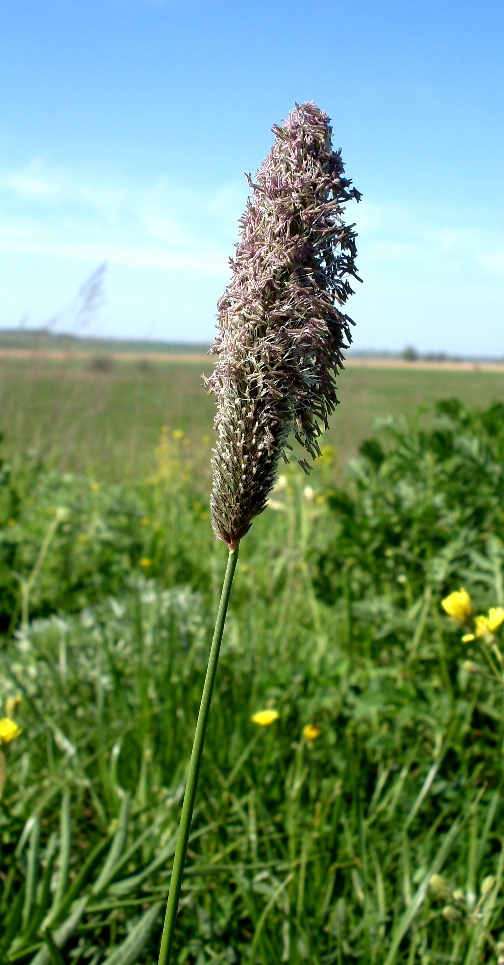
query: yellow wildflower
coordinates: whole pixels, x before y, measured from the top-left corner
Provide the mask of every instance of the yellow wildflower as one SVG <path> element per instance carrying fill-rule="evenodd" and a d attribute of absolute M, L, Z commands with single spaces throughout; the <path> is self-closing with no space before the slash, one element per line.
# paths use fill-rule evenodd
<path fill-rule="evenodd" d="M 470 642 L 475 640 L 475 634 L 471 633 L 469 633 L 462 636 L 462 642 L 465 643 Z"/>
<path fill-rule="evenodd" d="M 140 525 L 143 526 L 147 526 L 151 525 L 151 519 L 147 517 L 140 519 Z"/>
<path fill-rule="evenodd" d="M 475 637 L 479 638 L 487 636 L 491 633 L 488 618 L 483 615 L 480 615 L 475 618 Z"/>
<path fill-rule="evenodd" d="M 17 737 L 21 731 L 21 728 L 14 721 L 9 718 L 2 718 L 0 721 L 0 744 L 8 743 Z"/>
<path fill-rule="evenodd" d="M 305 725 L 303 729 L 303 735 L 307 741 L 313 741 L 318 738 L 321 732 L 321 728 L 317 725 L 310 723 Z"/>
<path fill-rule="evenodd" d="M 472 611 L 471 600 L 469 595 L 465 589 L 460 588 L 460 590 L 452 592 L 449 596 L 442 600 L 441 604 L 446 613 L 458 623 L 465 624 L 471 616 Z"/>
<path fill-rule="evenodd" d="M 255 723 L 261 726 L 267 726 L 269 725 L 279 718 L 279 712 L 273 709 L 268 709 L 266 710 L 260 711 L 253 714 L 251 720 Z"/>
<path fill-rule="evenodd" d="M 491 607 L 488 612 L 488 616 L 487 621 L 490 632 L 495 632 L 498 628 L 504 621 L 504 608 L 500 607 Z"/>
<path fill-rule="evenodd" d="M 479 638 L 493 634 L 498 628 L 504 620 L 504 610 L 501 608 L 491 608 L 489 611 L 488 616 L 480 615 L 476 616 L 475 621 L 475 636 Z"/>
<path fill-rule="evenodd" d="M 96 482 L 92 482 L 90 486 L 91 490 L 94 492 L 98 492 L 100 489 L 100 484 Z"/>
<path fill-rule="evenodd" d="M 184 434 L 183 430 L 179 429 L 175 429 L 172 433 L 172 438 L 175 440 L 179 440 L 183 438 Z"/>
<path fill-rule="evenodd" d="M 141 567 L 148 568 L 152 563 L 151 559 L 147 558 L 144 558 L 140 559 L 139 563 Z"/>

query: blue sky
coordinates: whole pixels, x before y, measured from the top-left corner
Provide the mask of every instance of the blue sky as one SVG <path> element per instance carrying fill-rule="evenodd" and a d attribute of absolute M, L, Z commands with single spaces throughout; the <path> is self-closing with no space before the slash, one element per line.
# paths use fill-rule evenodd
<path fill-rule="evenodd" d="M 216 302 L 230 278 L 228 265 L 248 191 L 244 171 L 254 172 L 272 146 L 271 126 L 285 118 L 296 102 L 313 100 L 332 117 L 335 147 L 341 147 L 347 175 L 364 195 L 360 205 L 347 205 L 347 219 L 357 223 L 360 274 L 365 280 L 347 306 L 356 323 L 354 347 L 398 350 L 411 343 L 422 351 L 445 351 L 456 354 L 504 355 L 504 124 L 504 6 L 501 1 L 385 0 L 248 0 L 3 0 L 0 30 L 0 327 L 41 326 L 60 312 L 59 329 L 75 327 L 72 308 L 79 285 L 104 261 L 106 302 L 90 325 L 92 333 L 131 337 L 199 341 L 213 338 Z"/>

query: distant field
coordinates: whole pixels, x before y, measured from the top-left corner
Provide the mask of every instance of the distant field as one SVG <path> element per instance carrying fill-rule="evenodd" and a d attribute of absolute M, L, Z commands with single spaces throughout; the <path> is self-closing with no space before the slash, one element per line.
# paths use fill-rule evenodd
<path fill-rule="evenodd" d="M 212 360 L 202 356 L 166 360 L 134 356 L 114 362 L 107 356 L 50 358 L 33 355 L 19 358 L 10 354 L 0 358 L 0 429 L 4 434 L 7 451 L 13 455 L 28 450 L 44 456 L 47 462 L 69 471 L 88 472 L 97 477 L 118 478 L 144 475 L 152 469 L 153 453 L 163 425 L 184 431 L 186 447 L 193 453 L 202 473 L 207 472 L 209 443 L 201 437 L 212 435 L 213 401 L 201 386 L 202 375 L 211 373 Z M 389 414 L 410 413 L 417 407 L 447 396 L 458 396 L 469 406 L 484 406 L 495 400 L 504 401 L 504 372 L 479 369 L 401 367 L 353 364 L 339 377 L 340 402 L 325 440 L 336 448 L 339 465 L 356 454 L 359 444 L 370 432 L 377 417 Z"/>

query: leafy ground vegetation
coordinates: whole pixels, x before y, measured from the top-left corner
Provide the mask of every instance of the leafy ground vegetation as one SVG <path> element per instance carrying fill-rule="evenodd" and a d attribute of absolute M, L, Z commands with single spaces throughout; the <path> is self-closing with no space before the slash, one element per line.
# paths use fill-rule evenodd
<path fill-rule="evenodd" d="M 177 932 L 177 963 L 187 963 L 432 965 L 504 963 L 503 665 L 498 608 L 504 607 L 504 404 L 469 410 L 453 399 L 409 418 L 386 419 L 337 480 L 329 446 L 310 478 L 287 466 L 264 513 L 243 540 L 212 708 Z M 62 471 L 38 455 L 3 459 L 0 478 L 0 717 L 0 884 L 0 962 L 7 964 L 155 965 L 184 782 L 226 552 L 210 533 L 205 485 L 185 429 L 173 424 L 162 431 L 149 472 L 121 480 Z M 463 586 L 465 605 L 449 617 L 440 602 Z"/>

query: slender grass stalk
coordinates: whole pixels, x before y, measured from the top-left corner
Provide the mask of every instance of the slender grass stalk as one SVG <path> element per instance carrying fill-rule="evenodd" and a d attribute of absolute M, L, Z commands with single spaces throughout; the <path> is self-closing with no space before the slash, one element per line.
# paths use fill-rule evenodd
<path fill-rule="evenodd" d="M 228 604 L 239 551 L 239 542 L 230 545 L 227 564 L 210 652 L 195 733 L 182 809 L 162 937 L 158 961 L 158 965 L 168 965 L 172 948 L 175 924 L 195 799 L 200 765 L 211 701 Z"/>
<path fill-rule="evenodd" d="M 59 507 L 49 527 L 40 549 L 39 553 L 32 571 L 27 579 L 21 579 L 21 619 L 22 627 L 26 629 L 29 622 L 29 605 L 31 592 L 35 584 L 40 572 L 53 539 L 60 524 L 68 514 L 66 507 Z"/>

